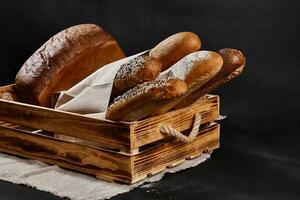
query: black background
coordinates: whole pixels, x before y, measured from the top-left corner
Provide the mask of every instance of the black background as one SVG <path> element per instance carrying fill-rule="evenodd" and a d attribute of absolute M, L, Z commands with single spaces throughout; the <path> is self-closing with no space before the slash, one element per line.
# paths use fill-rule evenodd
<path fill-rule="evenodd" d="M 224 1 L 220 0 L 198 1 L 185 0 L 161 1 L 89 1 L 68 1 L 28 0 L 24 1 L 10 0 L 1 0 L 0 5 L 0 85 L 13 83 L 15 75 L 26 59 L 50 37 L 61 30 L 80 23 L 95 23 L 100 25 L 115 37 L 128 55 L 150 48 L 169 35 L 181 31 L 193 31 L 202 38 L 202 49 L 216 50 L 225 47 L 232 47 L 242 50 L 247 58 L 246 69 L 240 77 L 213 93 L 221 95 L 221 112 L 229 117 L 221 123 L 222 136 L 221 148 L 214 152 L 210 160 L 197 167 L 171 175 L 166 175 L 161 181 L 118 196 L 113 199 L 233 199 L 300 199 L 300 144 L 299 89 L 300 85 L 299 46 L 298 36 L 300 19 L 298 1 L 244 0 Z M 0 199 L 60 199 L 53 195 L 22 186 L 0 181 Z"/>

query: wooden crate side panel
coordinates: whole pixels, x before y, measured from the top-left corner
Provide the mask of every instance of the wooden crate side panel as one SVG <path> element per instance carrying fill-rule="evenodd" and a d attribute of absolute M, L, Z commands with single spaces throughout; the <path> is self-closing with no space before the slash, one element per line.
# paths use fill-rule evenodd
<path fill-rule="evenodd" d="M 195 113 L 199 112 L 202 118 L 201 123 L 202 124 L 213 121 L 219 116 L 219 97 L 214 95 L 209 95 L 204 99 L 195 103 L 188 107 L 169 112 L 161 115 L 152 117 L 138 122 L 132 125 L 131 130 L 134 140 L 132 148 L 137 148 L 146 144 L 148 144 L 167 137 L 167 135 L 160 132 L 159 129 L 160 125 L 166 124 L 171 126 L 179 131 L 184 131 L 192 128 L 193 124 L 194 118 Z"/>
<path fill-rule="evenodd" d="M 37 135 L 3 127 L 0 127 L 0 151 L 20 156 L 39 160 L 46 163 L 53 164 L 66 168 L 82 172 L 88 174 L 94 175 L 98 178 L 110 181 L 118 181 L 127 183 L 131 183 L 132 179 L 131 166 L 131 162 L 130 157 L 110 152 L 95 149 L 76 144 L 61 141 L 51 138 L 39 135 Z"/>
<path fill-rule="evenodd" d="M 0 100 L 0 120 L 34 128 L 62 134 L 78 138 L 92 141 L 118 149 L 123 150 L 128 150 L 130 147 L 130 133 L 129 126 L 125 124 L 117 123 L 95 119 L 86 117 L 76 114 L 40 107 L 22 103 L 6 101 L 7 100 Z"/>
<path fill-rule="evenodd" d="M 220 128 L 219 124 L 214 124 L 212 126 L 200 131 L 196 139 L 192 142 L 188 144 L 185 144 L 180 141 L 176 140 L 172 142 L 164 144 L 158 147 L 148 151 L 144 152 L 133 157 L 134 161 L 134 167 L 133 165 L 134 172 L 133 183 L 141 180 L 150 175 L 158 173 L 162 171 L 167 167 L 172 167 L 185 161 L 185 159 L 190 159 L 201 155 L 205 152 L 211 151 L 219 147 L 220 133 Z"/>

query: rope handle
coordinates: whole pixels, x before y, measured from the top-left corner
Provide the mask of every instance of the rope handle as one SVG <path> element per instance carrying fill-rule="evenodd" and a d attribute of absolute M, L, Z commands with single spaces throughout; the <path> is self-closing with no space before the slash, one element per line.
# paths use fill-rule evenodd
<path fill-rule="evenodd" d="M 194 117 L 194 122 L 193 127 L 189 135 L 190 136 L 186 136 L 177 130 L 171 127 L 172 126 L 165 125 L 161 125 L 160 130 L 162 133 L 166 133 L 167 135 L 175 137 L 179 140 L 185 143 L 189 143 L 193 141 L 195 139 L 198 134 L 199 129 L 201 122 L 201 115 L 198 113 L 196 113 Z"/>

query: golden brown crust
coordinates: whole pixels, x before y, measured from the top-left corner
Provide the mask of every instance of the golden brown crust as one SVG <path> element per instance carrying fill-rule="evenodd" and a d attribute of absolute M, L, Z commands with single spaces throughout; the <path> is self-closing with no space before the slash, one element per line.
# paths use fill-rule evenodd
<path fill-rule="evenodd" d="M 223 60 L 221 56 L 217 53 L 212 51 L 199 51 L 188 55 L 173 66 L 169 69 L 174 69 L 172 70 L 177 71 L 181 72 L 173 75 L 176 77 L 179 77 L 186 82 L 188 86 L 188 90 L 185 94 L 181 96 L 168 101 L 163 104 L 165 105 L 158 105 L 154 110 L 154 107 L 150 115 L 155 115 L 162 114 L 167 112 L 173 108 L 189 95 L 198 89 L 210 80 L 219 72 L 223 64 Z M 183 76 L 180 69 L 186 70 Z"/>
<path fill-rule="evenodd" d="M 235 49 L 225 48 L 218 51 L 222 57 L 224 62 L 222 67 L 218 74 L 200 88 L 192 93 L 192 94 L 186 96 L 180 103 L 176 105 L 176 109 L 184 107 L 189 105 L 193 103 L 203 96 L 208 93 L 227 82 L 240 75 L 242 72 L 244 68 L 246 60 L 243 54 L 239 51 Z"/>
<path fill-rule="evenodd" d="M 234 71 L 238 68 L 245 64 L 246 60 L 244 56 L 241 51 L 235 49 L 229 48 L 223 48 L 218 51 L 219 53 L 222 57 L 224 61 L 224 62 L 221 73 L 223 71 L 224 71 L 228 74 L 232 73 Z"/>
<path fill-rule="evenodd" d="M 116 75 L 114 81 L 114 83 L 112 91 L 112 98 L 113 98 L 134 87 L 138 84 L 148 81 L 153 80 L 158 76 L 161 71 L 162 66 L 159 60 L 155 58 L 153 58 L 147 55 L 142 55 L 134 58 L 121 66 Z"/>
<path fill-rule="evenodd" d="M 156 81 L 160 80 L 164 80 L 167 78 L 179 79 L 183 81 L 188 89 L 184 94 L 175 96 L 172 98 L 166 98 L 157 100 L 153 97 L 154 93 L 150 93 L 147 97 L 146 94 L 142 93 L 142 98 L 136 100 L 136 101 L 121 108 L 114 114 L 119 117 L 118 120 L 127 121 L 133 121 L 145 118 L 145 117 L 164 113 L 171 109 L 179 103 L 182 99 L 182 98 L 196 90 L 217 74 L 221 68 L 223 64 L 223 59 L 218 53 L 210 51 L 198 51 L 190 54 L 182 59 L 174 65 L 170 69 L 172 73 L 167 71 L 163 73 L 158 77 Z M 117 115 L 122 112 L 121 116 Z M 114 120 L 116 118 L 110 118 Z"/>
<path fill-rule="evenodd" d="M 140 84 L 116 98 L 114 102 L 108 107 L 106 114 L 106 119 L 114 120 L 133 121 L 138 119 L 133 117 L 137 110 L 142 106 L 147 105 L 148 102 L 163 101 L 161 100 L 170 99 L 179 96 L 185 93 L 187 89 L 187 85 L 184 81 L 176 79 L 169 79 L 165 80 L 155 80 L 147 82 Z M 125 116 L 131 116 L 129 117 Z"/>
<path fill-rule="evenodd" d="M 172 35 L 161 42 L 152 49 L 149 53 L 150 56 L 158 59 L 161 61 L 163 70 L 167 69 L 178 61 L 185 56 L 200 49 L 201 45 L 201 41 L 197 35 L 191 32 L 181 32 L 176 34 Z"/>
<path fill-rule="evenodd" d="M 221 56 L 217 53 L 212 51 L 198 51 L 200 52 L 196 52 L 193 54 L 198 54 L 198 60 L 196 60 L 193 64 L 192 70 L 187 74 L 184 80 L 188 85 L 190 89 L 191 87 L 192 86 L 197 85 L 199 88 L 201 84 L 202 85 L 214 76 L 219 72 L 223 64 L 223 60 Z"/>
<path fill-rule="evenodd" d="M 50 96 L 57 91 L 68 89 L 93 72 L 104 65 L 125 57 L 123 52 L 113 37 L 98 26 L 93 24 L 83 24 L 71 27 L 60 32 L 51 38 L 36 51 L 24 64 L 16 76 L 16 87 L 19 95 L 24 102 L 48 107 L 50 103 Z"/>

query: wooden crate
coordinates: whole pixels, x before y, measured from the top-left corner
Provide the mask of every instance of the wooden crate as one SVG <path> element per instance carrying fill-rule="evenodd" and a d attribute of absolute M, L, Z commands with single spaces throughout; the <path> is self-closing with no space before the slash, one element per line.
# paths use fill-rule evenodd
<path fill-rule="evenodd" d="M 14 89 L 14 85 L 0 87 L 0 98 L 3 93 L 11 94 L 15 101 L 0 100 L 0 151 L 20 156 L 36 159 L 48 163 L 85 173 L 93 175 L 100 179 L 110 181 L 114 181 L 126 183 L 133 183 L 143 179 L 148 176 L 162 171 L 167 167 L 172 167 L 182 162 L 186 159 L 190 159 L 203 154 L 203 152 L 211 151 L 219 147 L 220 129 L 219 124 L 214 122 L 219 115 L 219 97 L 214 95 L 207 95 L 202 99 L 187 107 L 135 122 L 131 123 L 122 123 L 96 119 L 77 114 L 32 105 L 19 102 L 19 101 Z M 201 127 L 197 136 L 191 143 L 184 143 L 160 131 L 161 125 L 168 125 L 183 133 L 188 133 L 192 127 L 194 122 L 194 117 L 196 113 L 200 113 L 201 117 Z M 78 139 L 74 141 L 65 141 L 59 138 L 54 137 L 54 133 L 62 136 L 66 136 Z"/>

